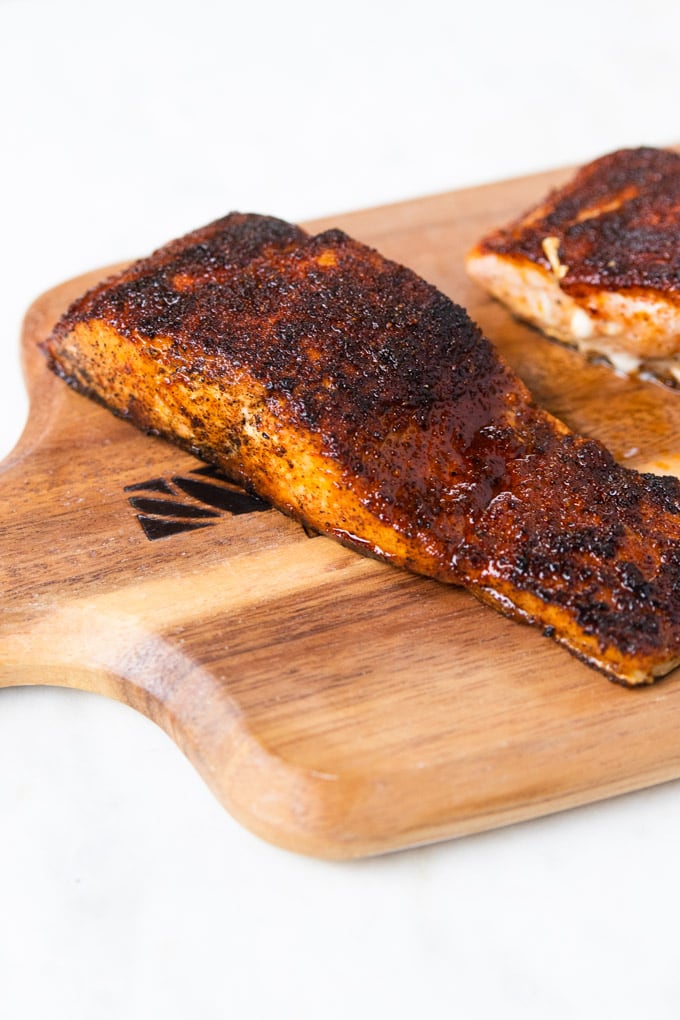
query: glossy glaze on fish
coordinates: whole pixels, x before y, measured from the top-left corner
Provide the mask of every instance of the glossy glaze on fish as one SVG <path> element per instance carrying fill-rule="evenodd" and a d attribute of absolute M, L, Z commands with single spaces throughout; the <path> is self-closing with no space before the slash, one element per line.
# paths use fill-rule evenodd
<path fill-rule="evenodd" d="M 90 291 L 72 306 L 44 344 L 51 366 L 76 389 L 105 403 L 111 410 L 190 449 L 287 514 L 353 548 L 441 581 L 464 586 L 505 614 L 539 626 L 586 661 L 625 683 L 643 683 L 667 672 L 680 662 L 680 484 L 674 479 L 640 475 L 620 467 L 600 444 L 577 436 L 533 403 L 529 394 L 462 309 L 416 275 L 335 229 L 312 238 L 296 227 L 268 217 L 233 214 L 168 245 Z"/>
<path fill-rule="evenodd" d="M 680 385 L 680 153 L 650 147 L 615 151 L 583 167 L 567 185 L 553 192 L 517 220 L 484 237 L 467 256 L 469 275 L 518 314 L 550 335 L 591 355 L 602 356 L 627 375 L 643 371 L 674 385 Z"/>

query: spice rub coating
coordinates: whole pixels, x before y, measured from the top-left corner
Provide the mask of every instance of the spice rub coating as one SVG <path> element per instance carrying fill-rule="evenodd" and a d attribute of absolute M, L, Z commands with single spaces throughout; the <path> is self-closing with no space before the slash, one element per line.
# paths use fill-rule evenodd
<path fill-rule="evenodd" d="M 358 550 L 444 582 L 462 585 L 507 615 L 538 625 L 589 663 L 627 684 L 648 682 L 680 663 L 680 484 L 673 479 L 644 476 L 620 467 L 600 444 L 577 436 L 533 403 L 527 391 L 462 309 L 412 272 L 334 229 L 312 238 L 298 228 L 269 217 L 233 214 L 168 245 L 92 290 L 71 307 L 44 344 L 51 366 L 78 390 L 96 398 L 143 429 L 160 433 L 221 467 L 226 474 L 288 514 Z"/>
<path fill-rule="evenodd" d="M 645 147 L 615 151 L 583 167 L 567 185 L 553 192 L 520 218 L 483 238 L 467 256 L 469 274 L 517 313 L 554 337 L 595 354 L 604 355 L 623 372 L 648 371 L 670 382 L 680 382 L 680 368 L 676 362 L 680 349 L 680 155 L 672 151 Z"/>

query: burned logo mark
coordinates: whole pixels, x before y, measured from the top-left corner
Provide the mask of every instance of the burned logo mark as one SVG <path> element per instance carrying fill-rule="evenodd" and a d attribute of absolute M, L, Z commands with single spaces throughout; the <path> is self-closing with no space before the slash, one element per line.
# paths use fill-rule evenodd
<path fill-rule="evenodd" d="M 129 503 L 137 513 L 137 518 L 147 538 L 153 541 L 180 533 L 212 526 L 225 515 L 249 514 L 271 510 L 270 505 L 226 480 L 217 470 L 209 465 L 192 471 L 187 475 L 174 476 L 170 479 L 160 477 L 127 486 L 124 491 L 129 494 Z"/>

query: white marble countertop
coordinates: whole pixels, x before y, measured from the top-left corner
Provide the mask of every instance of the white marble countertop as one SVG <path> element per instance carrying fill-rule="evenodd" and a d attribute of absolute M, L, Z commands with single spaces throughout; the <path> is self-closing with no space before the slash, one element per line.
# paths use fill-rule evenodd
<path fill-rule="evenodd" d="M 455 842 L 351 864 L 330 864 L 301 858 L 264 844 L 232 822 L 165 734 L 131 710 L 96 696 L 38 687 L 0 691 L 0 1014 L 5 1019 L 96 1020 L 310 1018 L 493 1018 L 677 1017 L 680 1006 L 679 912 L 680 788 L 678 783 Z M 584 160 L 624 144 L 678 142 L 680 5 L 656 0 L 625 9 L 597 2 L 456 5 L 345 0 L 344 4 L 126 0 L 109 5 L 74 0 L 0 0 L 0 223 L 0 458 L 15 444 L 27 410 L 16 350 L 22 314 L 36 295 L 64 279 L 138 254 L 236 207 L 301 220 Z"/>

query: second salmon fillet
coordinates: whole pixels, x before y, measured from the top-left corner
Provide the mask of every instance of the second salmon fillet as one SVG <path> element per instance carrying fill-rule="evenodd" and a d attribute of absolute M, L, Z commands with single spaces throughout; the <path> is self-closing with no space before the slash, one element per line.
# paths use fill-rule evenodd
<path fill-rule="evenodd" d="M 517 220 L 486 235 L 467 256 L 467 268 L 473 279 L 508 306 L 513 313 L 543 330 L 548 335 L 578 348 L 583 354 L 604 357 L 622 374 L 646 373 L 675 386 L 680 386 L 680 154 L 648 147 L 615 151 L 583 167 L 566 186 L 554 191 Z"/>

